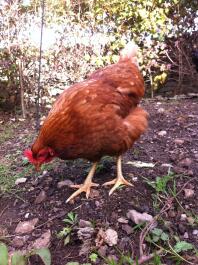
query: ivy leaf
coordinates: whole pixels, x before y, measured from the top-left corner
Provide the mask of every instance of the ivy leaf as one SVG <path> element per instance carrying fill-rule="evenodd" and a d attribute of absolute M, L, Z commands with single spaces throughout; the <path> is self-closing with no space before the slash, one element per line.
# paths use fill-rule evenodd
<path fill-rule="evenodd" d="M 178 241 L 174 247 L 175 252 L 179 253 L 182 252 L 194 249 L 194 246 L 192 244 L 185 241 L 180 241 L 179 243 Z"/>
<path fill-rule="evenodd" d="M 2 243 L 0 243 L 0 259 L 1 257 L 0 261 L 0 265 L 8 265 L 8 251 L 6 245 Z"/>
<path fill-rule="evenodd" d="M 51 265 L 51 255 L 49 249 L 45 248 L 41 248 L 41 249 L 36 250 L 35 249 L 34 254 L 39 256 L 45 265 Z"/>
<path fill-rule="evenodd" d="M 18 252 L 19 253 L 15 252 L 17 253 L 14 253 L 11 259 L 11 265 L 26 265 L 27 263 L 27 257 Z"/>

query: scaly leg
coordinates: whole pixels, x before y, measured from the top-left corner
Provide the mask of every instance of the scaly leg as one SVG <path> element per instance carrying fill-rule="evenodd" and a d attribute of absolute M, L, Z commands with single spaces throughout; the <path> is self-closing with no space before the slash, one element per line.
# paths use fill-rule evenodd
<path fill-rule="evenodd" d="M 134 186 L 124 178 L 122 174 L 121 157 L 120 155 L 117 159 L 117 178 L 113 179 L 112 181 L 106 182 L 102 185 L 104 186 L 109 185 L 113 185 L 114 183 L 114 185 L 110 191 L 109 194 L 110 195 L 121 185 Z"/>
<path fill-rule="evenodd" d="M 90 170 L 90 171 L 83 184 L 79 185 L 71 185 L 70 187 L 74 188 L 78 188 L 78 190 L 73 193 L 67 200 L 66 202 L 68 202 L 80 194 L 80 193 L 85 192 L 86 192 L 86 196 L 87 200 L 90 194 L 90 190 L 92 186 L 96 187 L 100 185 L 95 183 L 94 182 L 93 184 L 92 179 L 96 170 L 97 164 L 99 163 L 95 162 L 97 163 L 94 163 L 91 169 Z"/>

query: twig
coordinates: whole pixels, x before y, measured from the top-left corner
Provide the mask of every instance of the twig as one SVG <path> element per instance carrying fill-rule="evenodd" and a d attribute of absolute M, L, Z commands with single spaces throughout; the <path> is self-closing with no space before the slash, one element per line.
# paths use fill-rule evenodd
<path fill-rule="evenodd" d="M 1 211 L 0 216 L 1 217 L 4 213 L 9 207 L 10 206 L 7 206 Z"/>

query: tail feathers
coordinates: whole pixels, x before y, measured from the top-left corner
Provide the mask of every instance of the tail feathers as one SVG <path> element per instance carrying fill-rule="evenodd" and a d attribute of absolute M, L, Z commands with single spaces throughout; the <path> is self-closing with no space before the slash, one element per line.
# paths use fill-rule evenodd
<path fill-rule="evenodd" d="M 146 111 L 139 107 L 137 107 L 130 113 L 124 121 L 124 123 L 127 128 L 128 135 L 129 137 L 127 138 L 131 141 L 126 144 L 128 145 L 126 146 L 131 147 L 134 142 L 134 141 L 138 139 L 142 133 L 144 133 L 148 126 L 148 114 Z"/>
<path fill-rule="evenodd" d="M 121 52 L 120 55 L 120 60 L 126 60 L 130 59 L 134 64 L 138 65 L 137 59 L 138 47 L 135 43 L 134 41 L 130 41 Z"/>

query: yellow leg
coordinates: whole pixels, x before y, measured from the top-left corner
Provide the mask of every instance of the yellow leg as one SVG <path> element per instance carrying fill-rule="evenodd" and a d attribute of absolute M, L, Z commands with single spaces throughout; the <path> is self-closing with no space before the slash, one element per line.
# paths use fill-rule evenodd
<path fill-rule="evenodd" d="M 112 181 L 106 182 L 103 184 L 104 186 L 109 185 L 114 185 L 110 191 L 109 194 L 110 195 L 121 185 L 134 186 L 124 178 L 122 174 L 121 157 L 120 155 L 117 159 L 117 178 L 113 179 Z"/>
<path fill-rule="evenodd" d="M 79 185 L 71 185 L 70 187 L 74 188 L 78 188 L 78 190 L 73 193 L 67 200 L 66 202 L 68 202 L 80 194 L 80 193 L 85 192 L 86 192 L 86 196 L 87 200 L 90 194 L 90 190 L 92 186 L 96 186 L 95 187 L 99 186 L 99 184 L 94 183 L 93 184 L 92 179 L 96 170 L 97 165 L 97 161 L 96 163 L 94 163 L 90 171 L 83 184 Z"/>

